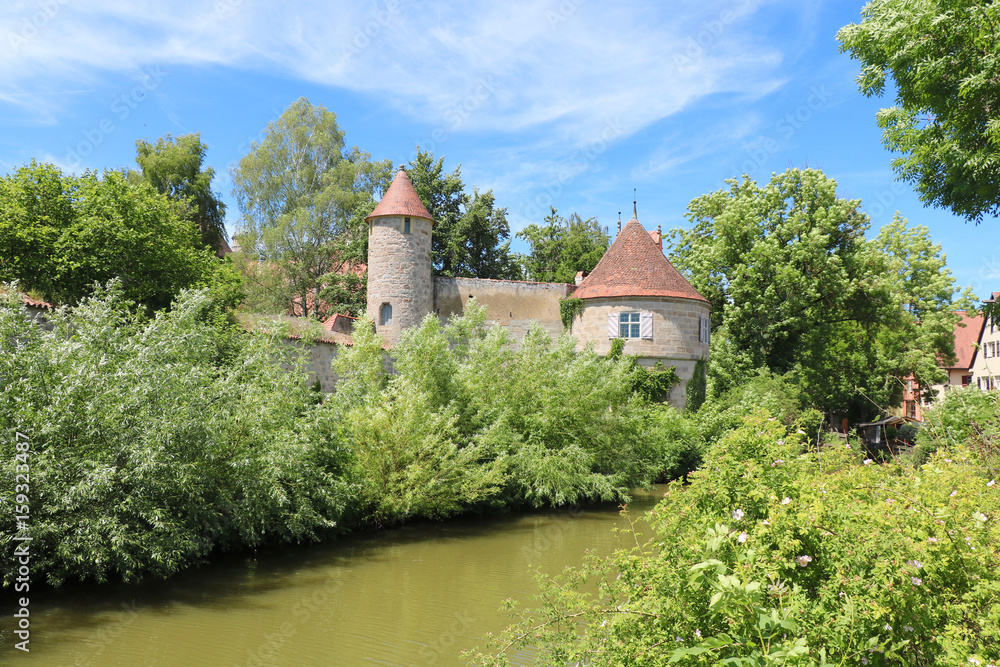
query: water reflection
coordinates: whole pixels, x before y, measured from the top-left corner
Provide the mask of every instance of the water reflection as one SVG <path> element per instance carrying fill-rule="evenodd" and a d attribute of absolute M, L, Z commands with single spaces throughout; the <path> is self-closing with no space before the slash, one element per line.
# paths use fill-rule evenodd
<path fill-rule="evenodd" d="M 376 534 L 353 536 L 340 541 L 222 559 L 164 581 L 136 585 L 80 586 L 31 595 L 31 654 L 14 650 L 10 610 L 0 622 L 2 664 L 123 666 L 148 665 L 244 665 L 251 667 L 278 665 L 461 665 L 459 651 L 482 645 L 482 635 L 502 629 L 508 620 L 497 608 L 508 596 L 526 602 L 536 590 L 532 568 L 550 575 L 581 562 L 586 550 L 607 554 L 621 543 L 611 528 L 628 526 L 614 505 L 595 505 L 572 510 L 543 511 L 495 518 L 414 524 Z M 633 515 L 650 509 L 664 489 L 657 487 L 650 493 L 637 493 L 629 507 Z"/>

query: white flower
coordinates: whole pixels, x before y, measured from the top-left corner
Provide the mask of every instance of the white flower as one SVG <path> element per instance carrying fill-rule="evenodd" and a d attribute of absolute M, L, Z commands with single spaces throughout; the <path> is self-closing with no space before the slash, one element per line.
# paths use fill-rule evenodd
<path fill-rule="evenodd" d="M 970 657 L 968 660 L 970 664 L 976 665 L 980 665 L 982 663 L 981 662 L 973 657 Z"/>
<path fill-rule="evenodd" d="M 872 459 L 868 458 L 867 458 L 863 461 L 863 465 L 867 466 L 871 464 L 873 462 Z"/>
<path fill-rule="evenodd" d="M 744 543 L 748 540 L 748 536 L 746 532 L 741 532 L 737 539 L 739 543 Z"/>
<path fill-rule="evenodd" d="M 986 484 L 987 487 L 991 487 L 995 485 L 995 480 L 996 479 L 992 480 Z"/>
<path fill-rule="evenodd" d="M 916 560 L 909 560 L 911 561 L 907 561 L 907 564 L 914 568 L 918 569 L 922 568 L 922 564 L 920 561 Z"/>
<path fill-rule="evenodd" d="M 913 626 L 909 625 L 905 625 L 904 628 L 905 631 L 910 632 L 912 633 L 915 630 Z"/>
<path fill-rule="evenodd" d="M 785 442 L 783 439 L 777 441 L 777 445 L 779 445 L 780 446 L 785 444 Z"/>
<path fill-rule="evenodd" d="M 741 520 L 744 516 L 744 512 L 740 509 L 737 509 L 732 512 L 732 515 L 733 519 L 737 520 Z"/>
<path fill-rule="evenodd" d="M 701 632 L 700 634 L 700 629 L 696 629 L 694 634 L 696 638 L 701 639 L 702 637 Z"/>
<path fill-rule="evenodd" d="M 980 512 L 981 513 L 977 513 L 973 514 L 973 518 L 974 518 L 982 522 L 986 522 L 988 517 L 984 514 Z"/>
<path fill-rule="evenodd" d="M 786 497 L 782 499 L 781 503 L 782 505 L 786 505 L 790 503 L 791 501 L 792 500 L 788 497 Z"/>
<path fill-rule="evenodd" d="M 957 494 L 957 490 L 953 490 L 950 495 L 950 497 L 955 497 Z"/>
<path fill-rule="evenodd" d="M 884 626 L 884 630 L 888 631 L 892 631 L 892 626 L 887 623 Z"/>
<path fill-rule="evenodd" d="M 769 520 L 766 519 L 762 521 L 763 526 L 764 525 L 771 525 L 769 521 Z"/>
<path fill-rule="evenodd" d="M 813 560 L 811 556 L 805 555 L 801 555 L 795 559 L 798 564 L 802 567 L 805 567 Z"/>
<path fill-rule="evenodd" d="M 919 586 L 923 583 L 922 579 L 918 577 L 911 577 L 911 580 L 914 585 Z"/>
<path fill-rule="evenodd" d="M 928 543 L 936 543 L 939 541 L 938 538 L 934 537 L 930 537 L 927 539 Z"/>

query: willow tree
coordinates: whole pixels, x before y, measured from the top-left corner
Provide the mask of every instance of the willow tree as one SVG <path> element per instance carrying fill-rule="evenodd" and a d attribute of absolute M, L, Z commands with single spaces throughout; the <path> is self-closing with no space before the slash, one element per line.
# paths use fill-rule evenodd
<path fill-rule="evenodd" d="M 243 268 L 257 285 L 278 293 L 264 296 L 293 308 L 297 302 L 304 315 L 316 314 L 319 291 L 334 277 L 356 268 L 368 255 L 364 219 L 375 207 L 375 194 L 387 189 L 391 173 L 391 161 L 372 161 L 370 154 L 356 147 L 348 148 L 335 114 L 300 97 L 276 120 L 269 123 L 261 141 L 252 143 L 250 152 L 231 168 L 233 192 L 242 215 L 237 234 L 244 256 Z"/>

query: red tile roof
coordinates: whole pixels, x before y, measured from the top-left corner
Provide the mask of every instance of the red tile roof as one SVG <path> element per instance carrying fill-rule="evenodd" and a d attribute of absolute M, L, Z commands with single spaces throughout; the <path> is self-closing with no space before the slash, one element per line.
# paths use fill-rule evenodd
<path fill-rule="evenodd" d="M 407 175 L 402 164 L 394 179 L 373 212 L 367 217 L 366 221 L 376 217 L 389 216 L 408 216 L 421 218 L 434 221 L 422 202 Z"/>
<path fill-rule="evenodd" d="M 669 262 L 652 238 L 638 221 L 634 219 L 627 223 L 595 268 L 583 281 L 575 291 L 573 296 L 581 299 L 629 296 L 649 296 L 683 298 L 707 302 Z"/>
<path fill-rule="evenodd" d="M 954 344 L 956 359 L 954 366 L 943 366 L 947 369 L 970 369 L 975 361 L 976 346 L 979 342 L 985 322 L 985 315 L 981 312 L 974 316 L 970 316 L 964 311 L 957 311 L 962 319 L 955 325 L 954 336 Z"/>

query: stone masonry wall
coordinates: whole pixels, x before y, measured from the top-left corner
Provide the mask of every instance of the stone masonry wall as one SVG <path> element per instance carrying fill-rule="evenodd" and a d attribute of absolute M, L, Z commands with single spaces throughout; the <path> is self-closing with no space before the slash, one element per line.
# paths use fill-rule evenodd
<path fill-rule="evenodd" d="M 392 345 L 398 342 L 401 330 L 417 325 L 427 313 L 432 312 L 434 285 L 431 270 L 431 221 L 411 216 L 411 234 L 403 233 L 403 216 L 390 216 L 372 219 L 369 230 L 368 278 L 367 306 L 369 313 L 375 318 L 376 328 L 387 344 Z M 380 310 L 383 303 L 388 303 L 393 307 L 391 326 L 380 326 Z"/>
<path fill-rule="evenodd" d="M 468 301 L 473 298 L 487 309 L 487 319 L 506 328 L 515 341 L 521 341 L 533 323 L 538 322 L 553 338 L 563 333 L 559 304 L 560 300 L 571 294 L 576 287 L 568 284 L 462 278 L 435 277 L 434 281 L 435 287 L 435 313 L 444 318 L 463 314 Z"/>
<path fill-rule="evenodd" d="M 332 362 L 338 353 L 338 345 L 321 341 L 316 341 L 312 343 L 307 343 L 301 340 L 291 339 L 284 339 L 285 343 L 309 354 L 306 369 L 310 377 L 309 382 L 319 381 L 322 393 L 331 393 L 335 388 L 338 378 L 332 368 Z"/>
<path fill-rule="evenodd" d="M 608 299 L 586 299 L 582 313 L 573 321 L 572 332 L 579 342 L 579 349 L 590 343 L 597 354 L 604 356 L 610 351 L 611 341 L 608 335 L 608 319 L 611 312 L 651 312 L 653 316 L 653 340 L 626 339 L 623 354 L 638 356 L 641 365 L 650 366 L 661 360 L 666 367 L 674 366 L 682 383 L 671 391 L 669 403 L 680 409 L 684 409 L 687 383 L 693 375 L 696 361 L 709 356 L 709 344 L 699 341 L 699 317 L 709 317 L 710 309 L 707 303 L 692 300 L 661 297 L 619 297 Z"/>

